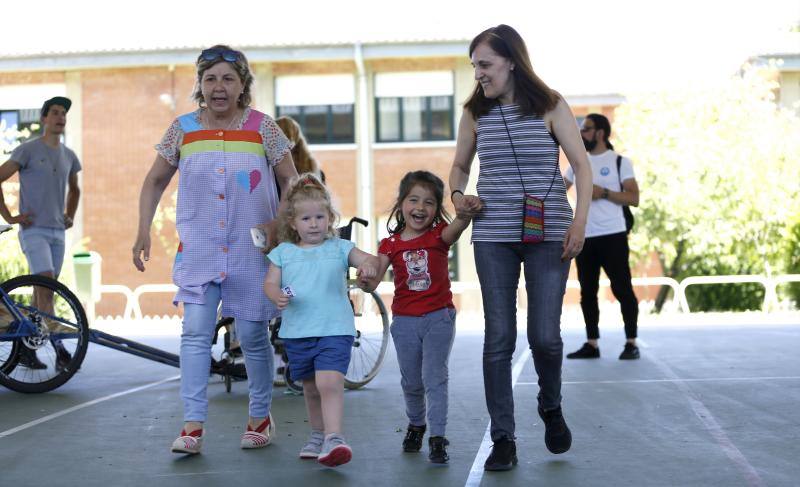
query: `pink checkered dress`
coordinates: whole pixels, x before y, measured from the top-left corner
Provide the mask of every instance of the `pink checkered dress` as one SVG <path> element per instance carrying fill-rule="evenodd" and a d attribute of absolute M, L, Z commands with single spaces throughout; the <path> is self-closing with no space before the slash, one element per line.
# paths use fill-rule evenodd
<path fill-rule="evenodd" d="M 204 294 L 208 285 L 213 282 L 221 285 L 222 315 L 253 321 L 268 320 L 278 315 L 278 311 L 263 293 L 263 283 L 268 267 L 266 257 L 251 243 L 250 228 L 273 220 L 277 215 L 278 198 L 272 166 L 280 162 L 292 146 L 271 118 L 260 112 L 248 109 L 238 130 L 204 130 L 198 120 L 198 111 L 178 117 L 157 148 L 158 152 L 179 169 L 179 179 L 176 221 L 180 242 L 173 269 L 173 281 L 179 288 L 173 302 L 204 304 Z"/>

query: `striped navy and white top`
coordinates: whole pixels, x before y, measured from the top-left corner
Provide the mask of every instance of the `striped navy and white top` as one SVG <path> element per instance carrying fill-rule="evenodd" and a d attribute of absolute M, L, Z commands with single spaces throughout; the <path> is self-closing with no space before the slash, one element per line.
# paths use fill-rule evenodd
<path fill-rule="evenodd" d="M 558 166 L 559 145 L 548 130 L 542 118 L 524 115 L 516 104 L 501 107 L 497 104 L 489 113 L 478 118 L 477 125 L 477 150 L 480 166 L 477 187 L 478 195 L 483 201 L 483 211 L 473 219 L 472 241 L 493 242 L 521 242 L 523 219 L 523 196 L 525 192 L 540 199 L 544 198 L 545 241 L 562 241 L 573 217 L 573 212 L 566 196 L 566 188 Z M 510 133 L 519 167 L 518 171 L 509 137 Z M 520 178 L 520 172 L 524 185 L 524 191 Z M 507 133 L 504 118 L 508 128 Z"/>

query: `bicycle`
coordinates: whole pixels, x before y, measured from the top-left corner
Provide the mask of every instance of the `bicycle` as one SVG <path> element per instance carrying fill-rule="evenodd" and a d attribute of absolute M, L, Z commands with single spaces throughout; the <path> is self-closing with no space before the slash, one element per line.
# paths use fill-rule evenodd
<path fill-rule="evenodd" d="M 38 393 L 50 391 L 64 384 L 77 372 L 85 356 L 90 338 L 87 318 L 79 300 L 66 286 L 54 279 L 40 275 L 23 275 L 8 280 L 0 284 L 0 384 L 14 391 L 25 393 Z M 46 367 L 39 369 L 28 367 L 22 359 L 25 353 L 34 353 Z M 0 225 L 0 233 L 4 233 L 13 228 L 8 225 Z"/>
<path fill-rule="evenodd" d="M 369 383 L 378 373 L 385 357 L 389 339 L 389 319 L 387 310 L 380 296 L 375 292 L 365 292 L 354 284 L 354 280 L 350 278 L 348 270 L 348 299 L 354 312 L 356 333 L 354 340 L 350 363 L 345 378 L 345 388 L 350 389 L 357 389 Z M 298 394 L 302 394 L 302 383 L 291 378 L 287 355 L 279 337 L 280 317 L 270 323 L 270 339 L 276 354 L 280 355 L 286 365 L 283 371 L 283 379 L 288 389 Z M 233 318 L 221 318 L 217 325 L 215 338 L 225 327 L 223 351 L 220 360 L 228 360 L 235 364 L 230 347 L 230 332 L 226 330 L 233 322 Z M 354 216 L 346 225 L 338 229 L 340 238 L 351 240 L 353 223 L 358 223 L 364 226 L 368 225 L 367 221 Z M 226 389 L 230 392 L 231 378 L 225 377 Z"/>

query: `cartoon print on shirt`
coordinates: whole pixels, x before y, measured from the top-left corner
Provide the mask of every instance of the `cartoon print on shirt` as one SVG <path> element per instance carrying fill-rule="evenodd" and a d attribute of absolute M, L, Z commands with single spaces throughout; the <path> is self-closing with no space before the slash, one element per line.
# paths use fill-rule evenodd
<path fill-rule="evenodd" d="M 428 270 L 428 253 L 425 249 L 405 251 L 402 255 L 405 262 L 408 274 L 407 286 L 410 291 L 424 291 L 429 289 L 431 284 L 431 279 Z"/>

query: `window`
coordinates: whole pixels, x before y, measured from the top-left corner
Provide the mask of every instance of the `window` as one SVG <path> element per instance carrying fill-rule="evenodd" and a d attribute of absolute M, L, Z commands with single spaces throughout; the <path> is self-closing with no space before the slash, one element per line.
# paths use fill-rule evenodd
<path fill-rule="evenodd" d="M 353 143 L 355 130 L 354 115 L 354 104 L 338 105 L 276 106 L 276 116 L 289 116 L 299 123 L 306 139 L 310 144 Z"/>
<path fill-rule="evenodd" d="M 453 75 L 451 71 L 440 72 L 378 73 L 375 78 L 376 114 L 376 137 L 378 142 L 409 142 L 443 140 L 454 140 L 454 124 Z"/>
<path fill-rule="evenodd" d="M 308 142 L 314 144 L 354 143 L 355 137 L 355 119 L 354 110 L 355 92 L 353 75 L 280 76 L 276 78 L 276 116 L 289 116 L 298 122 Z"/>

